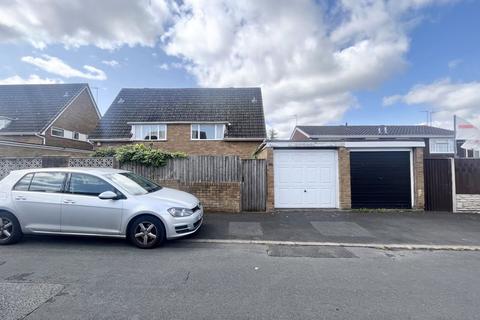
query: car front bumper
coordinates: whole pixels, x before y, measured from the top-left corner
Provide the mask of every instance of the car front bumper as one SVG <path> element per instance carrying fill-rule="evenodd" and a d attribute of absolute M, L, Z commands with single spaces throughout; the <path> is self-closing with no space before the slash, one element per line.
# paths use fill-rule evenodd
<path fill-rule="evenodd" d="M 167 232 L 167 239 L 173 239 L 183 237 L 191 234 L 196 232 L 201 226 L 203 222 L 203 217 L 204 215 L 203 208 L 201 208 L 190 216 L 186 217 L 176 218 L 172 217 L 170 220 L 171 223 L 169 224 Z"/>

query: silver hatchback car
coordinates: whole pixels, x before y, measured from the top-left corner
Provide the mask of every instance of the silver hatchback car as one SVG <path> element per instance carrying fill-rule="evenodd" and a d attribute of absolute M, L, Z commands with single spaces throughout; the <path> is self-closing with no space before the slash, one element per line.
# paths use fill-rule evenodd
<path fill-rule="evenodd" d="M 152 248 L 158 246 L 166 239 L 172 239 L 192 234 L 200 228 L 203 220 L 203 208 L 196 197 L 188 193 L 163 187 L 145 178 L 127 171 L 101 168 L 50 168 L 48 169 L 32 169 L 13 171 L 0 182 L 0 244 L 10 244 L 19 241 L 24 234 L 50 234 L 125 237 L 140 248 Z"/>

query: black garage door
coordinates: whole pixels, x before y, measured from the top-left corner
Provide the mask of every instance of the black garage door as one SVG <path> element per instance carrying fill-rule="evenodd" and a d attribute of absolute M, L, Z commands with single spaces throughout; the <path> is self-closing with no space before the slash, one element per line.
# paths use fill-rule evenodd
<path fill-rule="evenodd" d="M 411 188 L 410 165 L 410 153 L 406 151 L 390 151 L 386 152 L 350 152 L 351 170 L 351 186 L 352 208 L 411 208 Z"/>

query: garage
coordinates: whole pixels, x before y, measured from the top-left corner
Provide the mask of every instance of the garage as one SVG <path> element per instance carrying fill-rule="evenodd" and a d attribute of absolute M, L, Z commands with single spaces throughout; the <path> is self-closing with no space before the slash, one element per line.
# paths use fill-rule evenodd
<path fill-rule="evenodd" d="M 316 149 L 298 149 L 275 149 L 274 154 L 274 195 L 276 208 L 338 208 L 338 155 L 336 150 Z"/>
<path fill-rule="evenodd" d="M 350 155 L 351 193 L 352 208 L 397 208 L 410 209 L 412 206 L 412 185 L 411 162 L 411 151 L 407 150 L 403 151 L 359 151 L 351 150 Z"/>

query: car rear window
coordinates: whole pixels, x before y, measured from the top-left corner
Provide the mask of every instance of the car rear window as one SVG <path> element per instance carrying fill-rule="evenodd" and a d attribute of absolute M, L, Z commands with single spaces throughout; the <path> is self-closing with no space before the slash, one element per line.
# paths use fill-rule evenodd
<path fill-rule="evenodd" d="M 38 172 L 34 174 L 29 187 L 28 191 L 45 192 L 61 192 L 62 190 L 66 174 L 58 172 Z"/>
<path fill-rule="evenodd" d="M 18 181 L 14 187 L 14 190 L 21 191 L 28 191 L 33 175 L 33 173 L 31 173 L 26 175 Z"/>

